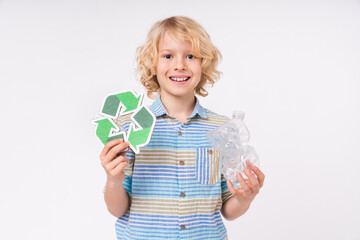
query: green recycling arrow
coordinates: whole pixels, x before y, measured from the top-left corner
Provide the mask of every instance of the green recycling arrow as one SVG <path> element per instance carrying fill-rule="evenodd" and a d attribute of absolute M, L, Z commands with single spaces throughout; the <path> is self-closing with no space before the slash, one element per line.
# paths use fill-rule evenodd
<path fill-rule="evenodd" d="M 136 124 L 141 129 L 135 130 L 135 124 L 131 123 L 129 130 L 128 137 L 127 141 L 130 143 L 131 148 L 136 154 L 139 153 L 139 148 L 148 144 L 150 140 L 153 130 L 155 126 L 156 118 L 152 112 L 146 106 L 142 106 L 138 111 L 131 116 L 131 118 Z"/>
<path fill-rule="evenodd" d="M 112 140 L 120 138 L 125 139 L 125 133 L 123 132 L 118 133 L 113 135 L 111 132 L 112 129 L 118 130 L 118 129 L 114 123 L 109 119 L 108 118 L 104 118 L 94 121 L 95 124 L 97 124 L 96 133 L 96 134 L 100 140 L 104 145 L 108 142 Z"/>
<path fill-rule="evenodd" d="M 119 114 L 126 114 L 131 113 L 131 112 L 136 110 L 141 104 L 143 98 L 142 94 L 137 97 L 133 91 L 127 91 L 117 94 L 109 95 L 106 99 L 103 106 L 102 113 L 106 115 L 108 115 L 112 117 L 117 117 L 119 113 L 120 108 L 120 104 L 121 104 L 126 108 Z"/>
<path fill-rule="evenodd" d="M 106 116 L 106 118 L 102 118 L 93 122 L 97 124 L 96 133 L 97 136 L 103 144 L 115 139 L 121 138 L 129 142 L 132 150 L 137 154 L 140 152 L 139 147 L 143 147 L 149 143 L 154 127 L 155 127 L 156 117 L 149 108 L 141 105 L 144 94 L 141 94 L 137 97 L 134 92 L 130 90 L 115 94 L 108 95 L 104 102 L 101 114 Z M 123 131 L 112 135 L 112 129 L 115 129 L 114 133 L 119 131 L 119 130 L 111 118 L 116 118 L 119 116 L 131 113 L 134 112 L 131 117 L 132 123 L 131 123 L 127 134 Z M 123 110 L 122 106 L 125 107 Z"/>

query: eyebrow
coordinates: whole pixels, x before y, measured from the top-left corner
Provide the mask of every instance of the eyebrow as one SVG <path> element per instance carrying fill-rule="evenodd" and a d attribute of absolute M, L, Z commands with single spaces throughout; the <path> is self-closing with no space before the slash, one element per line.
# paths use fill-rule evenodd
<path fill-rule="evenodd" d="M 162 49 L 158 52 L 173 52 L 173 50 L 169 49 Z"/>
<path fill-rule="evenodd" d="M 158 51 L 160 52 L 158 53 L 163 52 L 172 52 L 175 50 L 169 49 L 162 49 Z M 191 53 L 194 51 L 190 50 L 187 50 L 186 53 Z"/>

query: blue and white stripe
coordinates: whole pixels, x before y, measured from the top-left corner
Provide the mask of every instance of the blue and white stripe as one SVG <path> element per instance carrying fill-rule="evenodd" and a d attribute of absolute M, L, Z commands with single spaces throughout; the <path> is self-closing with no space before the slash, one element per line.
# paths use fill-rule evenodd
<path fill-rule="evenodd" d="M 157 119 L 151 140 L 147 146 L 141 148 L 140 153 L 135 155 L 131 150 L 126 154 L 130 162 L 128 167 L 124 170 L 126 176 L 123 184 L 124 188 L 129 194 L 131 205 L 127 213 L 117 219 L 116 226 L 117 239 L 207 239 L 227 239 L 226 229 L 222 221 L 220 210 L 222 206 L 231 196 L 226 184 L 226 179 L 220 176 L 219 169 L 218 154 L 209 144 L 206 132 L 217 127 L 225 122 L 227 118 L 214 113 L 202 107 L 197 98 L 195 107 L 193 112 L 186 122 L 182 124 L 174 118 L 168 115 L 159 97 L 150 107 Z M 129 118 L 117 119 L 126 132 L 131 122 Z"/>

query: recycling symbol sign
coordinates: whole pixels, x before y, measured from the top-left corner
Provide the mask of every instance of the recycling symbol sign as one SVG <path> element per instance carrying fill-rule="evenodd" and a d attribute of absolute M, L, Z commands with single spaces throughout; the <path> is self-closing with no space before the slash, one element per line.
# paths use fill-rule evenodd
<path fill-rule="evenodd" d="M 141 93 L 138 97 L 132 90 L 108 95 L 105 100 L 102 109 L 100 113 L 103 117 L 94 121 L 97 126 L 96 129 L 96 135 L 98 138 L 104 145 L 111 140 L 122 138 L 124 141 L 128 141 L 132 150 L 137 154 L 140 152 L 140 147 L 146 146 L 149 142 L 154 128 L 155 127 L 156 117 L 148 107 L 142 105 L 143 95 Z M 131 121 L 128 132 L 121 131 L 114 122 L 113 119 L 126 114 L 131 114 Z"/>

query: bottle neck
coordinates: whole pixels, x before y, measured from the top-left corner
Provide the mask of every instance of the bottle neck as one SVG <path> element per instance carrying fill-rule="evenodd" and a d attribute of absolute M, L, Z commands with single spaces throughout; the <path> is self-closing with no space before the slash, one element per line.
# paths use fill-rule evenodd
<path fill-rule="evenodd" d="M 236 110 L 238 111 L 234 111 L 232 116 L 234 120 L 235 119 L 239 119 L 243 120 L 245 115 L 245 113 L 241 111 Z"/>

